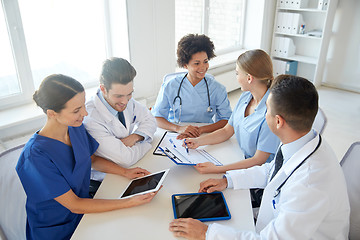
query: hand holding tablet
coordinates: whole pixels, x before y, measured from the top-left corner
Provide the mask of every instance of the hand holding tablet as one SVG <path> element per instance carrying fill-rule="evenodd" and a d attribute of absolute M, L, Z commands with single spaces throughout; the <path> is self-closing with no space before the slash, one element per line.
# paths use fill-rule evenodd
<path fill-rule="evenodd" d="M 134 196 L 158 191 L 160 188 L 165 178 L 169 171 L 169 169 L 168 169 L 147 175 L 143 177 L 138 178 L 131 180 L 131 181 L 125 190 L 121 195 L 119 198 L 121 199 L 128 198 Z"/>
<path fill-rule="evenodd" d="M 231 219 L 231 215 L 229 211 L 228 207 L 222 192 L 215 192 L 211 193 L 198 193 L 176 194 L 172 195 L 172 199 L 174 215 L 174 219 L 181 218 L 192 218 L 197 219 L 204 222 L 205 221 L 227 220 Z"/>

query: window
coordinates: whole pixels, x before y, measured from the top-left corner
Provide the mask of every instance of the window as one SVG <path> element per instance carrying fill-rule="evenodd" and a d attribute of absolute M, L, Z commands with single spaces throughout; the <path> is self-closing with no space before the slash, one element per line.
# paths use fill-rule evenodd
<path fill-rule="evenodd" d="M 185 34 L 194 33 L 205 34 L 210 37 L 214 43 L 217 55 L 218 54 L 226 53 L 242 47 L 242 40 L 244 24 L 244 20 L 245 0 L 179 0 L 175 2 L 175 10 L 176 14 L 175 19 L 176 44 Z"/>
<path fill-rule="evenodd" d="M 116 9 L 125 9 L 125 1 L 101 0 L 94 1 L 82 0 L 4 0 L 0 17 L 0 90 L 1 108 L 30 101 L 34 90 L 38 88 L 42 80 L 50 74 L 59 73 L 73 77 L 82 83 L 85 87 L 98 86 L 98 79 L 103 61 L 108 57 L 115 55 L 112 45 L 112 38 L 122 35 L 127 35 L 127 31 L 118 27 L 118 22 L 111 25 L 111 19 L 126 21 L 126 14 L 120 19 L 115 15 L 119 15 L 119 10 L 115 13 L 112 7 L 116 4 Z M 124 42 L 116 42 L 122 46 L 128 46 L 127 38 L 123 37 Z M 121 57 L 128 58 L 128 54 L 124 53 Z M 120 24 L 127 27 L 125 23 Z M 117 51 L 117 56 L 121 55 Z M 118 32 L 109 32 L 114 30 Z"/>
<path fill-rule="evenodd" d="M 5 21 L 5 17 L 4 16 L 3 11 L 0 11 L 0 53 L 1 51 L 0 58 L 0 98 L 17 94 L 21 92 L 20 85 L 16 76 L 15 64 L 13 60 L 12 54 L 11 47 Z"/>

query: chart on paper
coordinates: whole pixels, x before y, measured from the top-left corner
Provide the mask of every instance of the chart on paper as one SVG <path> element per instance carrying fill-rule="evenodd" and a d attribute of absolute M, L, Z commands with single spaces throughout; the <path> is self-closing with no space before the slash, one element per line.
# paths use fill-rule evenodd
<path fill-rule="evenodd" d="M 188 153 L 183 144 L 184 141 L 176 139 L 179 133 L 166 132 L 158 146 L 158 149 L 162 152 L 177 164 L 184 165 L 195 165 L 199 163 L 207 162 L 211 162 L 218 166 L 223 164 L 215 158 L 204 149 L 188 149 Z"/>

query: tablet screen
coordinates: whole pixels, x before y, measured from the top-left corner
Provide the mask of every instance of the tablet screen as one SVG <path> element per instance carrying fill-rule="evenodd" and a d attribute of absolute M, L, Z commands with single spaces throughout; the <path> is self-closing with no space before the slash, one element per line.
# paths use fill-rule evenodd
<path fill-rule="evenodd" d="M 231 218 L 224 196 L 221 192 L 215 192 L 213 193 L 203 193 L 181 194 L 176 194 L 172 196 L 173 200 L 173 204 L 174 214 L 175 218 L 193 218 L 202 221 L 227 220 Z"/>
<path fill-rule="evenodd" d="M 162 171 L 145 176 L 140 178 L 134 179 L 132 180 L 120 198 L 125 198 L 130 197 L 136 195 L 143 194 L 156 191 L 159 189 L 163 181 L 169 170 L 169 169 Z"/>

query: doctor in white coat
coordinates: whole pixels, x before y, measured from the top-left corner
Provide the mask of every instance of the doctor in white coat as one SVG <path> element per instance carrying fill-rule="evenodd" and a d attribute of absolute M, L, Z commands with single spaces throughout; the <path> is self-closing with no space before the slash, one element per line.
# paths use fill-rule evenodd
<path fill-rule="evenodd" d="M 88 112 L 88 116 L 84 120 L 84 124 L 89 133 L 98 141 L 99 147 L 96 154 L 114 162 L 125 168 L 130 167 L 143 157 L 151 148 L 151 142 L 157 127 L 155 119 L 147 108 L 132 98 L 133 88 L 133 80 L 136 75 L 136 71 L 133 67 L 127 60 L 120 58 L 110 58 L 105 61 L 103 65 L 100 80 L 100 87 L 96 94 L 86 104 L 86 108 Z M 104 178 L 104 174 L 92 170 L 92 179 L 100 181 Z"/>
<path fill-rule="evenodd" d="M 170 231 L 174 232 L 174 236 L 181 236 L 190 239 L 299 239 L 347 239 L 349 227 L 349 217 L 350 209 L 344 176 L 338 161 L 329 145 L 311 128 L 318 109 L 318 95 L 314 86 L 307 80 L 299 77 L 287 75 L 281 75 L 276 80 L 271 89 L 267 104 L 268 109 L 266 119 L 270 128 L 280 139 L 282 143 L 278 151 L 274 161 L 247 169 L 228 171 L 223 179 L 210 179 L 200 184 L 200 192 L 210 192 L 232 188 L 236 189 L 257 188 L 265 188 L 256 224 L 256 232 L 242 231 L 215 223 L 208 226 L 195 219 L 177 219 L 170 223 Z"/>

